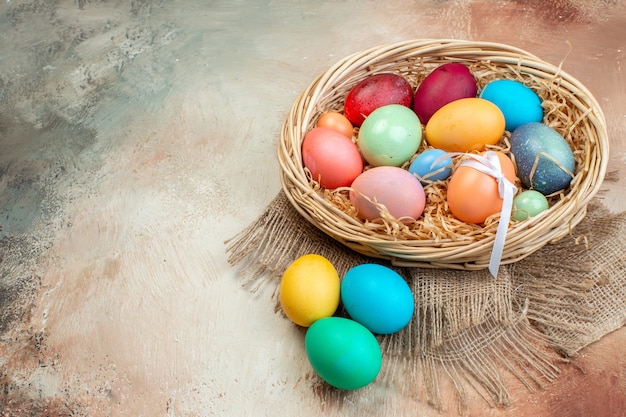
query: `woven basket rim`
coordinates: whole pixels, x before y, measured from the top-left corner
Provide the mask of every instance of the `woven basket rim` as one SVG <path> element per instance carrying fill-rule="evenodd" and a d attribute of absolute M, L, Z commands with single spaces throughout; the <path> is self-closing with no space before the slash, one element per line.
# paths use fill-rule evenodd
<path fill-rule="evenodd" d="M 305 219 L 336 240 L 361 253 L 372 257 L 388 259 L 397 264 L 440 268 L 481 269 L 488 267 L 489 253 L 495 236 L 491 235 L 468 241 L 398 239 L 369 231 L 358 221 L 335 207 L 320 193 L 311 187 L 302 163 L 300 148 L 305 133 L 309 130 L 314 116 L 324 110 L 319 103 L 341 86 L 353 85 L 359 77 L 384 71 L 386 65 L 395 65 L 403 59 L 477 61 L 504 65 L 526 75 L 543 79 L 551 77 L 558 89 L 580 108 L 584 108 L 583 117 L 571 129 L 583 124 L 589 136 L 585 145 L 591 152 L 585 154 L 584 166 L 577 171 L 572 188 L 563 198 L 540 215 L 509 226 L 501 264 L 515 262 L 568 234 L 585 216 L 588 203 L 599 190 L 607 168 L 609 144 L 604 115 L 596 99 L 582 83 L 557 66 L 553 65 L 522 49 L 501 43 L 450 39 L 416 39 L 381 45 L 348 55 L 321 73 L 298 95 L 282 125 L 277 150 L 282 188 L 291 204 Z"/>

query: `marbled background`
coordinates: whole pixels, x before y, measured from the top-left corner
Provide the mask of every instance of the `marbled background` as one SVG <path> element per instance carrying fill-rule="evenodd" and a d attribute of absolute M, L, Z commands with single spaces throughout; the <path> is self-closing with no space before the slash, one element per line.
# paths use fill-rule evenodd
<path fill-rule="evenodd" d="M 510 43 L 558 65 L 584 83 L 597 98 L 606 114 L 611 146 L 611 181 L 606 181 L 600 200 L 614 211 L 626 210 L 625 136 L 626 132 L 626 71 L 620 66 L 626 54 L 626 4 L 616 0 L 450 0 L 380 1 L 6 0 L 0 7 L 0 416 L 234 416 L 355 415 L 434 416 L 439 414 L 420 399 L 400 395 L 391 387 L 372 384 L 365 393 L 348 394 L 340 404 L 324 400 L 304 354 L 301 331 L 274 312 L 273 288 L 265 287 L 253 294 L 242 289 L 224 251 L 224 242 L 252 221 L 280 190 L 275 150 L 279 128 L 294 98 L 314 77 L 347 54 L 381 44 L 416 38 L 455 38 Z M 620 417 L 626 409 L 626 333 L 623 328 L 587 348 L 567 366 L 555 384 L 534 395 L 511 379 L 514 402 L 507 410 L 489 409 L 478 396 L 472 403 L 471 415 Z M 456 408 L 451 394 L 447 413 L 454 416 Z"/>

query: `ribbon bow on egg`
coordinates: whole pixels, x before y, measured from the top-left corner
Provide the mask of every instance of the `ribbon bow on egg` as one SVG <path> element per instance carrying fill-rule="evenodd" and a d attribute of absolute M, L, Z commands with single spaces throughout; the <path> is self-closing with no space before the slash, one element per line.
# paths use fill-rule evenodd
<path fill-rule="evenodd" d="M 490 259 L 489 270 L 492 276 L 497 277 L 505 242 L 513 204 L 513 199 L 517 191 L 517 187 L 505 177 L 498 157 L 496 153 L 492 151 L 487 151 L 482 155 L 468 154 L 469 158 L 463 161 L 460 165 L 471 167 L 496 179 L 498 186 L 499 195 L 503 202 L 498 226 Z"/>
<path fill-rule="evenodd" d="M 505 177 L 498 155 L 493 151 L 488 151 L 481 155 L 471 154 L 467 154 L 456 152 L 446 153 L 435 160 L 431 165 L 431 169 L 447 158 L 466 154 L 468 158 L 461 162 L 459 166 L 464 166 L 469 167 L 492 177 L 497 181 L 499 197 L 503 200 L 499 222 L 491 254 L 489 266 L 489 270 L 493 277 L 497 277 L 498 271 L 500 265 L 513 204 L 513 199 L 517 191 L 517 187 Z"/>

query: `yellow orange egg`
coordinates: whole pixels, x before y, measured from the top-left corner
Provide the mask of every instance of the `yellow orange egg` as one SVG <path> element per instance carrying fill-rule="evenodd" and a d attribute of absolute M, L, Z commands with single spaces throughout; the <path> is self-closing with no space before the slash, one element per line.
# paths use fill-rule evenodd
<path fill-rule="evenodd" d="M 321 255 L 313 254 L 308 254 L 300 257 L 291 263 L 284 272 L 281 281 L 279 291 L 279 300 L 282 308 L 287 317 L 300 326 L 308 327 L 314 322 L 319 319 L 332 316 L 338 307 L 340 299 L 340 280 L 336 270 L 330 261 Z"/>
<path fill-rule="evenodd" d="M 467 223 L 481 224 L 490 216 L 501 211 L 503 200 L 500 196 L 496 179 L 469 166 L 460 165 L 453 173 L 447 188 L 447 200 L 450 212 L 458 219 Z M 510 182 L 515 183 L 515 167 L 510 158 L 502 152 L 496 152 L 504 175 Z"/>
<path fill-rule="evenodd" d="M 472 97 L 453 101 L 445 105 L 435 112 L 426 125 L 425 132 L 426 141 L 433 147 L 450 152 L 459 152 L 482 151 L 487 144 L 493 145 L 499 142 L 505 132 L 505 119 L 500 109 L 494 104 L 484 99 Z"/>

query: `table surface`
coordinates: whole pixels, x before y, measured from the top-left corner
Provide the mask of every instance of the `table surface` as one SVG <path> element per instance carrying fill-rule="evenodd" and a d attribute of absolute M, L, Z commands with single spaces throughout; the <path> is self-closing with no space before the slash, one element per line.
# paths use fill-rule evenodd
<path fill-rule="evenodd" d="M 225 254 L 224 242 L 254 220 L 280 189 L 275 149 L 279 128 L 292 102 L 313 78 L 345 55 L 374 46 L 416 38 L 448 38 L 500 42 L 522 48 L 562 68 L 585 84 L 601 104 L 606 117 L 611 149 L 609 165 L 612 180 L 604 183 L 600 198 L 612 211 L 626 211 L 626 140 L 626 71 L 620 67 L 626 55 L 626 4 L 609 0 L 506 0 L 330 1 L 72 0 L 49 1 L 7 0 L 0 4 L 0 215 L 2 249 L 0 352 L 1 416 L 29 415 L 146 416 L 269 415 L 273 416 L 456 415 L 451 387 L 442 388 L 448 409 L 441 414 L 418 398 L 408 397 L 376 382 L 361 392 L 330 399 L 320 394 L 304 352 L 302 331 L 275 312 L 273 288 L 270 284 L 253 293 L 243 289 Z M 562 373 L 554 383 L 532 395 L 512 377 L 509 385 L 513 401 L 508 409 L 489 408 L 479 396 L 471 397 L 471 416 L 618 416 L 626 410 L 626 332 L 623 327 L 583 350 L 571 363 L 560 366 Z"/>

